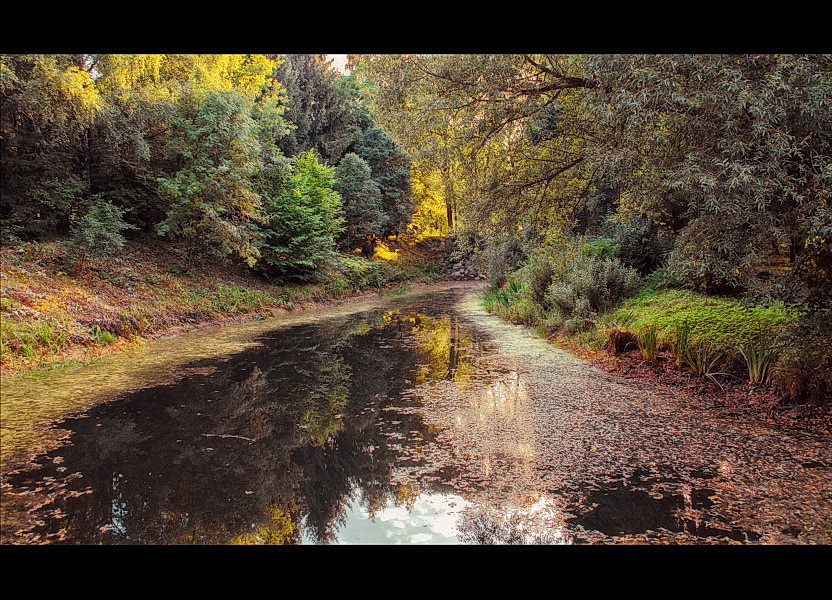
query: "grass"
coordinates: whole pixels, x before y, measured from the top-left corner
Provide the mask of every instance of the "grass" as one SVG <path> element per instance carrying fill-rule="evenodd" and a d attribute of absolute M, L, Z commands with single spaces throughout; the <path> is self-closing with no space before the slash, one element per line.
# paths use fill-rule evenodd
<path fill-rule="evenodd" d="M 740 300 L 706 296 L 688 291 L 675 289 L 655 291 L 645 289 L 635 297 L 626 301 L 606 318 L 607 322 L 622 319 L 631 312 L 636 316 L 629 316 L 631 330 L 639 331 L 651 325 L 656 327 L 660 338 L 674 345 L 673 340 L 679 336 L 681 327 L 687 330 L 682 334 L 688 343 L 707 342 L 715 350 L 726 352 L 736 352 L 739 345 L 747 347 L 754 342 L 760 329 L 773 331 L 791 322 L 797 317 L 798 308 L 779 304 L 749 307 L 743 306 Z"/>
<path fill-rule="evenodd" d="M 686 354 L 690 345 L 690 326 L 688 322 L 683 320 L 679 324 L 677 322 L 672 340 L 672 346 L 675 357 L 675 361 L 677 368 L 681 368 L 685 361 Z"/>
<path fill-rule="evenodd" d="M 769 383 L 773 372 L 775 359 L 774 354 L 771 335 L 767 332 L 761 329 L 756 339 L 750 343 L 740 345 L 738 349 L 746 364 L 750 383 L 760 383 L 765 384 Z"/>
<path fill-rule="evenodd" d="M 531 326 L 541 326 L 543 319 L 543 314 L 539 307 L 535 305 L 531 297 L 529 283 L 516 279 L 511 279 L 502 288 L 487 290 L 482 297 L 483 308 L 487 311 L 513 323 Z"/>
<path fill-rule="evenodd" d="M 636 342 L 643 359 L 648 362 L 653 362 L 656 358 L 658 350 L 658 343 L 659 337 L 656 325 L 648 325 L 644 330 L 636 334 Z"/>
<path fill-rule="evenodd" d="M 721 385 L 716 378 L 717 375 L 728 375 L 728 373 L 717 372 L 717 368 L 722 360 L 724 355 L 720 352 L 714 349 L 712 345 L 705 342 L 699 342 L 688 347 L 685 353 L 685 361 L 695 374 L 709 379 L 722 389 Z"/>
<path fill-rule="evenodd" d="M 607 331 L 614 325 L 627 324 L 625 328 L 636 333 L 637 343 L 644 359 L 650 361 L 654 359 L 657 346 L 665 342 L 672 349 L 677 368 L 689 367 L 696 375 L 705 377 L 717 383 L 716 376 L 729 374 L 717 371 L 722 366 L 734 371 L 740 358 L 744 359 L 750 383 L 768 383 L 772 375 L 776 359 L 773 349 L 773 342 L 778 332 L 797 319 L 800 313 L 800 306 L 788 306 L 781 303 L 764 306 L 746 306 L 738 299 L 708 296 L 678 289 L 653 290 L 645 286 L 638 295 L 624 302 L 616 309 L 602 318 L 589 337 L 596 343 L 606 338 Z"/>

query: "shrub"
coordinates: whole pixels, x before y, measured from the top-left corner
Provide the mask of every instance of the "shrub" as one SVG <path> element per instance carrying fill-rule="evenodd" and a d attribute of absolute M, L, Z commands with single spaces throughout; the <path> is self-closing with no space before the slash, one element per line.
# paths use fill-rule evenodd
<path fill-rule="evenodd" d="M 101 199 L 97 196 L 91 204 L 87 212 L 73 224 L 71 243 L 81 254 L 81 262 L 89 258 L 108 255 L 120 250 L 125 245 L 124 231 L 137 228 L 123 221 L 125 210 Z"/>
<path fill-rule="evenodd" d="M 94 340 L 99 343 L 105 344 L 111 344 L 115 342 L 116 336 L 112 333 L 99 327 L 100 326 L 94 326 L 92 329 L 92 335 Z"/>
<path fill-rule="evenodd" d="M 264 196 L 264 206 L 268 221 L 263 228 L 264 239 L 260 248 L 261 256 L 256 265 L 266 276 L 280 282 L 305 282 L 314 280 L 318 268 L 333 259 L 336 238 L 342 230 L 342 210 L 341 199 L 334 189 L 334 169 L 322 163 L 314 150 L 310 150 L 293 158 L 287 171 L 279 175 L 271 174 L 272 181 Z"/>
<path fill-rule="evenodd" d="M 394 264 L 383 260 L 372 260 L 360 256 L 343 254 L 338 256 L 333 265 L 334 273 L 330 272 L 331 281 L 327 282 L 334 285 L 333 290 L 339 293 L 351 290 L 357 290 L 367 287 L 383 288 L 386 284 L 402 281 L 404 275 L 401 269 Z"/>
<path fill-rule="evenodd" d="M 671 237 L 659 228 L 659 224 L 646 216 L 628 215 L 617 215 L 606 220 L 602 229 L 606 245 L 616 250 L 611 256 L 617 258 L 626 265 L 645 275 L 655 270 L 661 265 L 671 246 Z"/>
<path fill-rule="evenodd" d="M 545 297 L 546 303 L 563 320 L 565 329 L 574 330 L 585 329 L 596 315 L 609 311 L 619 302 L 637 291 L 642 280 L 635 270 L 624 265 L 616 259 L 600 259 L 589 256 L 577 255 L 573 261 L 567 263 L 566 270 L 547 288 Z"/>
<path fill-rule="evenodd" d="M 612 258 L 616 258 L 619 250 L 619 245 L 609 238 L 600 237 L 583 244 L 580 248 L 580 253 L 585 256 L 590 256 L 603 259 Z"/>
<path fill-rule="evenodd" d="M 547 291 L 550 285 L 555 281 L 561 280 L 569 269 L 572 262 L 576 260 L 580 253 L 580 248 L 573 240 L 565 237 L 559 237 L 555 240 L 534 247 L 523 262 L 521 268 L 516 271 L 515 275 L 528 283 L 530 299 L 545 311 L 552 311 L 552 306 L 548 304 Z"/>
<path fill-rule="evenodd" d="M 524 257 L 522 243 L 515 237 L 509 236 L 488 245 L 478 262 L 484 261 L 490 285 L 495 288 L 501 287 L 506 281 L 507 275 L 516 269 Z"/>
<path fill-rule="evenodd" d="M 805 313 L 788 326 L 775 342 L 775 348 L 779 358 L 778 362 L 777 385 L 783 400 L 794 402 L 828 402 L 832 392 L 832 308 L 823 308 Z"/>
<path fill-rule="evenodd" d="M 682 287 L 682 283 L 676 276 L 672 269 L 666 265 L 662 265 L 650 274 L 645 281 L 645 287 L 650 290 L 659 291 L 666 289 L 678 288 Z"/>

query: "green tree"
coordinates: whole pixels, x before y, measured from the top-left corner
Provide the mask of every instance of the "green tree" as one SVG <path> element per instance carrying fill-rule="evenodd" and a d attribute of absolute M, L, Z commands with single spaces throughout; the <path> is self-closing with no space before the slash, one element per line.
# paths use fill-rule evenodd
<path fill-rule="evenodd" d="M 335 171 L 335 187 L 342 199 L 346 226 L 341 245 L 348 251 L 358 248 L 365 254 L 371 253 L 378 240 L 388 228 L 388 218 L 383 209 L 381 192 L 378 185 L 372 178 L 371 168 L 364 159 L 354 153 L 348 153 L 341 161 Z"/>
<path fill-rule="evenodd" d="M 360 132 L 368 115 L 360 110 L 355 101 L 356 88 L 347 82 L 339 84 L 340 78 L 324 55 L 308 54 L 289 54 L 277 70 L 276 76 L 285 89 L 288 100 L 288 108 L 285 117 L 293 125 L 288 134 L 277 142 L 286 156 L 293 156 L 313 148 L 327 164 L 336 165 Z"/>
<path fill-rule="evenodd" d="M 380 234 L 385 236 L 394 235 L 404 232 L 411 221 L 414 208 L 410 176 L 411 161 L 409 157 L 382 128 L 374 126 L 363 131 L 355 143 L 355 153 L 366 161 L 370 168 L 372 178 L 379 188 L 381 209 L 386 218 L 386 225 Z"/>
<path fill-rule="evenodd" d="M 178 92 L 187 81 L 179 72 L 179 78 L 172 78 L 169 62 L 177 60 L 165 55 L 123 55 L 104 54 L 91 56 L 94 70 L 97 74 L 96 85 L 102 97 L 102 106 L 91 128 L 92 152 L 91 186 L 90 192 L 129 210 L 128 219 L 146 232 L 153 232 L 155 225 L 166 218 L 168 200 L 160 194 L 157 178 L 168 175 L 175 166 L 165 160 L 165 150 Z"/>
<path fill-rule="evenodd" d="M 598 82 L 592 98 L 593 113 L 611 135 L 598 147 L 606 165 L 616 164 L 626 167 L 618 170 L 620 189 L 625 190 L 619 209 L 647 210 L 666 222 L 674 221 L 679 234 L 670 261 L 688 284 L 705 290 L 754 290 L 756 276 L 778 253 L 791 257 L 789 280 L 805 282 L 814 296 L 831 282 L 823 279 L 832 258 L 828 236 L 830 217 L 827 200 L 832 189 L 832 57 L 781 55 L 708 55 L 598 56 L 589 57 L 585 64 Z"/>
<path fill-rule="evenodd" d="M 373 106 L 378 119 L 412 157 L 425 182 L 432 178 L 423 174 L 433 170 L 438 174 L 449 231 L 462 228 L 488 235 L 517 231 L 518 226 L 542 228 L 567 218 L 574 203 L 574 194 L 582 186 L 571 182 L 580 179 L 588 120 L 580 118 L 563 118 L 554 126 L 559 109 L 578 114 L 567 92 L 591 87 L 595 83 L 581 76 L 578 61 L 570 57 L 540 57 L 507 55 L 374 55 L 361 57 L 357 74 L 375 83 Z M 525 133 L 527 128 L 534 129 L 534 135 Z M 548 122 L 540 117 L 546 113 Z"/>
<path fill-rule="evenodd" d="M 191 258 L 199 251 L 238 256 L 252 266 L 259 257 L 260 225 L 264 219 L 260 197 L 255 188 L 254 178 L 261 166 L 261 149 L 254 122 L 250 114 L 251 105 L 246 96 L 237 90 L 194 90 L 185 93 L 178 104 L 167 146 L 168 157 L 180 165 L 174 174 L 158 178 L 160 193 L 170 201 L 166 218 L 155 227 L 160 235 L 186 238 L 189 244 Z"/>
<path fill-rule="evenodd" d="M 264 238 L 261 249 L 262 256 L 257 265 L 262 272 L 272 278 L 285 281 L 294 280 L 304 281 L 313 278 L 315 270 L 333 257 L 336 239 L 342 229 L 341 200 L 335 189 L 334 168 L 321 163 L 316 151 L 311 149 L 292 159 L 287 169 L 283 170 L 273 166 L 263 180 L 263 192 L 266 221 L 263 227 Z"/>
<path fill-rule="evenodd" d="M 100 107 L 100 100 L 85 55 L 3 55 L 0 59 L 0 155 L 3 165 L 0 181 L 2 204 L 0 211 L 5 231 L 25 238 L 68 233 L 72 215 L 83 208 L 89 193 L 89 126 Z"/>
<path fill-rule="evenodd" d="M 245 125 L 231 116 L 231 122 L 250 146 L 260 146 L 253 161 L 265 164 L 276 159 L 278 152 L 274 141 L 286 133 L 286 125 L 282 118 L 283 102 L 280 86 L 272 76 L 278 62 L 264 55 L 245 54 L 223 55 L 92 55 L 97 86 L 106 102 L 93 127 L 95 167 L 91 190 L 119 205 L 130 208 L 129 216 L 134 223 L 149 231 L 181 210 L 170 193 L 164 193 L 157 180 L 173 180 L 189 160 L 201 160 L 219 164 L 217 154 L 211 155 L 210 143 L 220 139 L 222 132 L 206 133 L 205 142 L 186 149 L 183 145 L 183 125 L 202 97 L 236 96 L 240 107 L 223 109 L 238 112 L 245 117 Z M 229 152 L 227 159 L 235 154 L 239 172 L 241 152 Z M 247 180 L 258 169 L 245 168 Z M 233 139 L 235 131 L 226 131 L 226 139 Z M 203 116 L 202 128 L 208 127 L 209 120 Z M 216 123 L 223 126 L 221 117 Z"/>

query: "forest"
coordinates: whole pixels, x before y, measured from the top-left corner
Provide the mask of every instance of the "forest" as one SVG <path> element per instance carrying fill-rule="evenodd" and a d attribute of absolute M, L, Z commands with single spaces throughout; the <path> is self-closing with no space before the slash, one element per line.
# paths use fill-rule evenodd
<path fill-rule="evenodd" d="M 394 262 L 382 260 L 391 240 L 451 239 L 451 260 L 469 260 L 489 279 L 483 301 L 492 312 L 591 350 L 637 348 L 648 363 L 664 348 L 681 368 L 713 380 L 729 370 L 756 384 L 775 385 L 780 399 L 800 403 L 828 403 L 832 374 L 832 55 L 440 54 L 350 54 L 347 73 L 336 71 L 327 55 L 298 54 L 124 55 L 120 54 L 2 55 L 0 71 L 3 248 L 4 264 L 44 244 L 61 244 L 61 271 L 79 273 L 102 257 L 118 256 L 128 242 L 178 253 L 183 273 L 212 260 L 232 264 L 270 285 L 339 283 L 343 288 L 382 286 L 399 276 Z M 38 336 L 21 326 L 21 300 L 3 279 L 3 361 L 31 354 Z"/>

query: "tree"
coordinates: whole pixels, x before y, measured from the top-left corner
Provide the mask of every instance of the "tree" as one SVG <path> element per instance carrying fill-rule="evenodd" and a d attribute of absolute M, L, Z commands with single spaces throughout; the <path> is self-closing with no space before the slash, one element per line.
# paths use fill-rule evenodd
<path fill-rule="evenodd" d="M 793 298 L 802 290 L 821 298 L 830 287 L 830 180 L 831 56 L 735 55 L 603 55 L 575 56 L 507 55 L 374 55 L 363 57 L 358 73 L 375 83 L 374 106 L 382 124 L 412 153 L 419 170 L 440 172 L 450 229 L 458 228 L 496 239 L 522 231 L 524 239 L 539 245 L 554 229 L 596 236 L 611 216 L 623 223 L 646 222 L 645 227 L 629 228 L 633 236 L 644 230 L 673 240 L 670 262 L 691 286 L 736 291 L 758 287 L 755 277 L 777 253 L 791 256 L 790 271 L 782 285 L 767 288 L 782 299 Z"/>
<path fill-rule="evenodd" d="M 566 97 L 568 91 L 592 87 L 593 83 L 580 75 L 576 60 L 565 57 L 548 57 L 544 59 L 523 55 L 373 55 L 361 57 L 357 74 L 376 83 L 372 106 L 381 123 L 403 146 L 423 173 L 432 168 L 437 172 L 446 206 L 448 231 L 475 223 L 477 230 L 499 232 L 514 230 L 525 221 L 528 228 L 531 221 L 561 220 L 574 185 L 555 185 L 555 181 L 574 179 L 583 162 L 581 148 L 587 136 L 581 129 L 586 123 L 580 119 L 563 119 L 557 134 L 551 123 L 559 111 L 546 108 L 554 104 L 569 107 Z M 550 130 L 545 129 L 537 118 L 549 109 Z M 537 127 L 537 135 L 524 135 L 525 125 Z"/>
<path fill-rule="evenodd" d="M 378 240 L 388 228 L 389 218 L 383 210 L 381 191 L 372 177 L 371 169 L 365 160 L 355 153 L 348 153 L 341 161 L 335 171 L 335 187 L 342 199 L 346 228 L 341 245 L 347 250 L 359 248 L 365 253 L 370 253 Z"/>
<path fill-rule="evenodd" d="M 130 218 L 149 232 L 172 215 L 172 195 L 162 192 L 158 179 L 173 180 L 185 163 L 184 154 L 175 147 L 181 143 L 183 116 L 203 96 L 236 95 L 242 103 L 240 110 L 249 121 L 244 135 L 259 144 L 256 161 L 265 162 L 273 160 L 276 152 L 275 139 L 286 133 L 279 86 L 271 76 L 277 63 L 264 55 L 117 55 L 105 54 L 91 56 L 97 86 L 106 102 L 93 127 L 95 167 L 91 190 L 122 206 L 130 208 Z M 208 152 L 204 144 L 197 152 Z"/>
<path fill-rule="evenodd" d="M 289 107 L 285 116 L 293 126 L 288 134 L 279 140 L 278 145 L 286 156 L 293 156 L 314 148 L 327 164 L 336 165 L 356 138 L 365 116 L 356 111 L 352 86 L 339 84 L 340 78 L 324 55 L 306 54 L 290 54 L 277 70 L 276 76 L 285 89 Z"/>
<path fill-rule="evenodd" d="M 314 270 L 333 257 L 336 238 L 342 232 L 341 199 L 334 189 L 335 184 L 334 169 L 322 163 L 313 148 L 292 159 L 287 169 L 270 168 L 264 177 L 262 190 L 266 220 L 263 228 L 264 238 L 261 249 L 261 257 L 257 264 L 258 269 L 269 277 L 282 281 L 295 280 L 305 281 L 313 277 Z"/>
<path fill-rule="evenodd" d="M 3 202 L 0 212 L 6 232 L 26 238 L 68 233 L 72 214 L 82 210 L 89 193 L 88 129 L 101 104 L 84 55 L 3 55 L 0 60 L 0 156 L 3 165 L 0 186 Z"/>
<path fill-rule="evenodd" d="M 263 221 L 260 197 L 254 186 L 254 177 L 261 165 L 259 154 L 261 150 L 247 98 L 236 90 L 203 90 L 188 90 L 177 109 L 167 147 L 170 158 L 181 166 L 174 174 L 158 178 L 160 193 L 171 201 L 166 218 L 155 227 L 160 235 L 184 237 L 189 243 L 189 261 L 195 254 L 197 248 L 222 255 L 236 255 L 253 265 L 259 257 L 260 225 Z"/>
<path fill-rule="evenodd" d="M 593 114 L 613 133 L 603 146 L 607 165 L 614 160 L 629 167 L 618 172 L 627 194 L 618 209 L 645 209 L 665 221 L 675 221 L 678 236 L 669 260 L 689 285 L 706 290 L 753 290 L 757 285 L 756 276 L 777 254 L 790 255 L 791 271 L 786 280 L 804 280 L 812 294 L 821 293 L 824 276 L 812 283 L 830 262 L 829 217 L 826 199 L 832 189 L 832 57 L 776 55 L 634 56 L 591 56 L 586 65 L 598 82 L 593 99 Z M 794 299 L 795 286 L 781 298 Z"/>
<path fill-rule="evenodd" d="M 355 153 L 366 161 L 370 168 L 372 179 L 379 188 L 381 210 L 386 218 L 386 224 L 381 233 L 384 237 L 404 232 L 411 221 L 414 208 L 410 177 L 411 162 L 409 157 L 384 130 L 376 126 L 372 126 L 361 133 L 355 145 Z"/>

